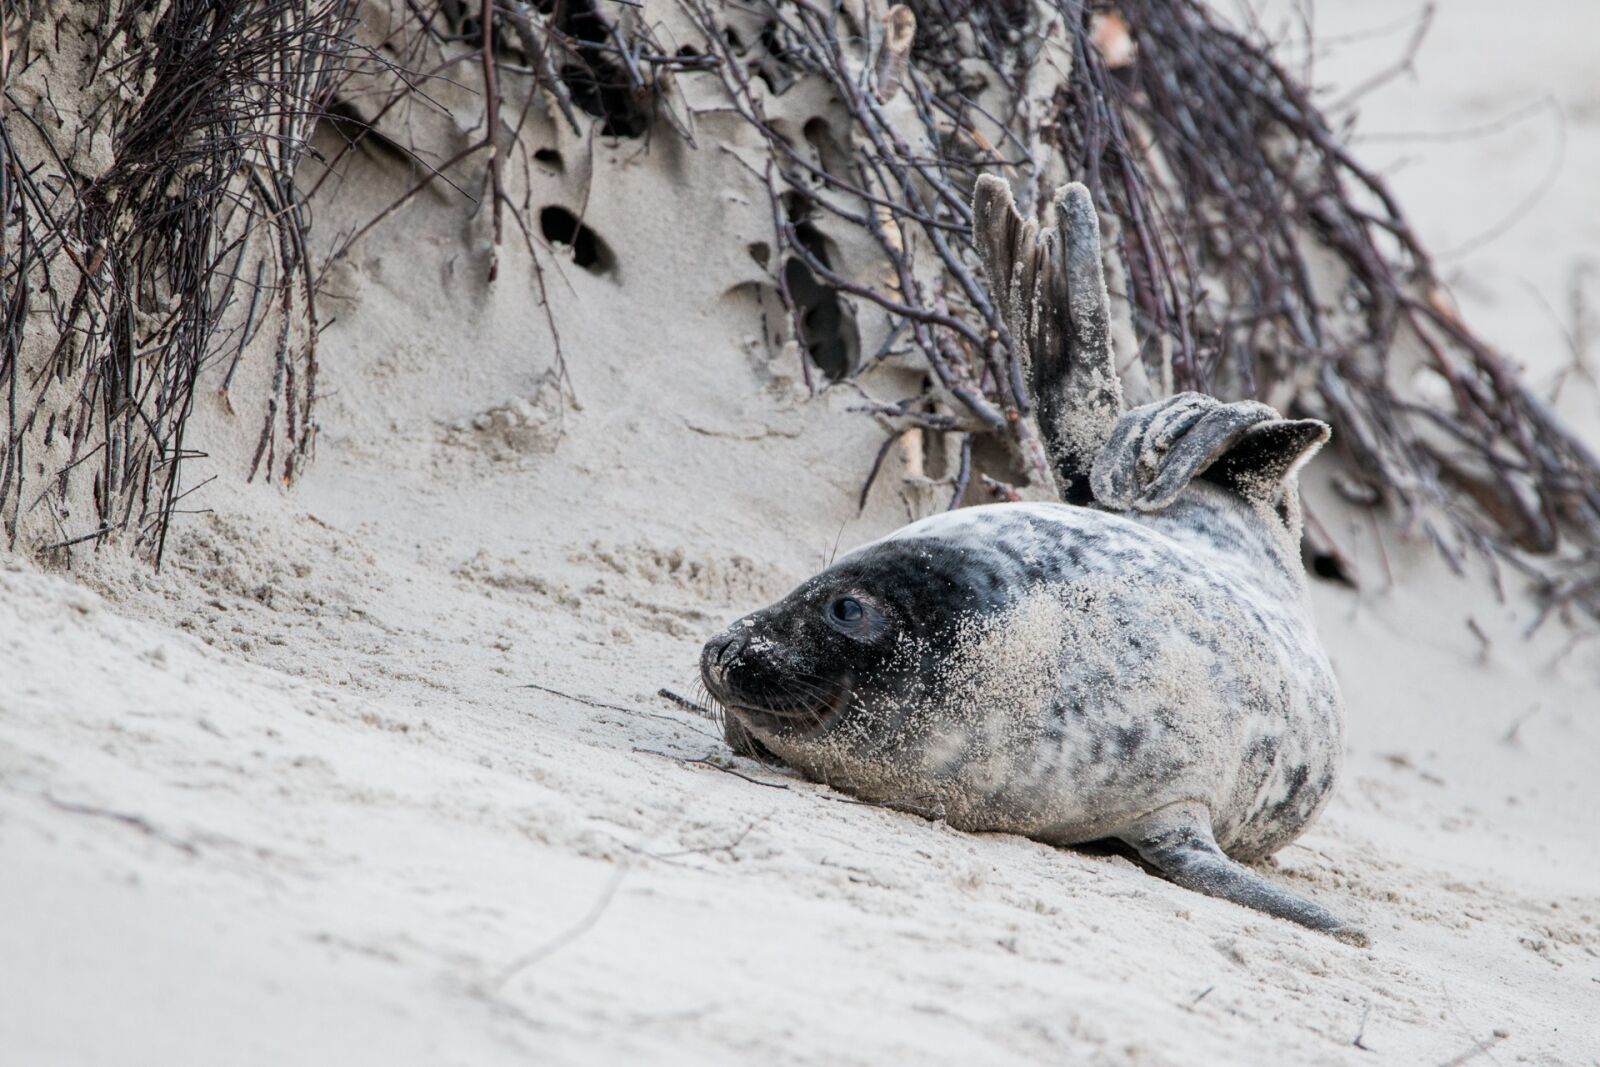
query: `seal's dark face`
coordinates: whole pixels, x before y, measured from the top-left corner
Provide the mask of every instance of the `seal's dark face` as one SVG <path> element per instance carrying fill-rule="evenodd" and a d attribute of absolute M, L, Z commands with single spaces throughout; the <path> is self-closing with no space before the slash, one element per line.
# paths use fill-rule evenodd
<path fill-rule="evenodd" d="M 969 553 L 939 540 L 916 538 L 874 544 L 823 572 L 774 605 L 741 618 L 707 643 L 701 655 L 701 676 L 710 695 L 757 732 L 792 737 L 819 737 L 851 714 L 895 712 L 917 698 L 931 672 L 925 666 L 952 645 L 956 626 L 965 613 L 999 608 L 998 584 Z"/>

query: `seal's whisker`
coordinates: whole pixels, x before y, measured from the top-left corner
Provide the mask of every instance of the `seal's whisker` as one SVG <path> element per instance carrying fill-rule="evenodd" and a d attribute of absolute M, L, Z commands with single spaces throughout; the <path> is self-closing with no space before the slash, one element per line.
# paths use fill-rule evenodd
<path fill-rule="evenodd" d="M 840 526 L 830 552 L 828 554 L 824 568 L 831 567 L 837 555 L 843 531 L 849 520 L 847 518 Z"/>
<path fill-rule="evenodd" d="M 776 707 L 766 710 L 786 710 L 797 709 L 803 712 L 811 712 L 817 704 L 821 702 L 822 696 L 820 692 L 806 690 L 790 684 L 779 692 L 784 701 L 781 707 Z"/>
<path fill-rule="evenodd" d="M 838 679 L 812 674 L 800 674 L 787 676 L 784 681 L 792 685 L 804 685 L 816 696 L 828 703 L 832 703 L 842 685 Z"/>
<path fill-rule="evenodd" d="M 726 729 L 728 710 L 724 704 L 713 695 L 702 681 L 697 679 L 692 688 L 693 697 L 703 706 L 712 712 L 714 720 L 718 726 Z"/>
<path fill-rule="evenodd" d="M 812 731 L 824 728 L 844 710 L 852 706 L 855 697 L 853 692 L 836 681 L 830 685 L 831 692 L 815 687 L 820 690 L 815 694 L 815 700 L 811 702 L 802 702 L 802 712 Z"/>
<path fill-rule="evenodd" d="M 664 687 L 657 690 L 657 695 L 667 700 L 673 704 L 702 718 L 715 720 L 718 713 L 703 700 L 698 700 L 692 697 L 687 697 L 673 690 Z"/>
<path fill-rule="evenodd" d="M 783 695 L 792 696 L 797 692 L 827 702 L 831 700 L 834 684 L 824 679 L 813 681 L 805 676 L 785 676 L 783 680 L 784 686 Z"/>
<path fill-rule="evenodd" d="M 836 685 L 831 692 L 815 686 L 810 694 L 798 694 L 792 690 L 787 695 L 807 695 L 810 699 L 802 699 L 800 703 L 804 713 L 812 722 L 813 726 L 822 726 L 838 704 L 841 693 Z"/>
<path fill-rule="evenodd" d="M 830 687 L 800 678 L 785 679 L 789 692 L 799 691 L 822 700 L 828 699 Z"/>

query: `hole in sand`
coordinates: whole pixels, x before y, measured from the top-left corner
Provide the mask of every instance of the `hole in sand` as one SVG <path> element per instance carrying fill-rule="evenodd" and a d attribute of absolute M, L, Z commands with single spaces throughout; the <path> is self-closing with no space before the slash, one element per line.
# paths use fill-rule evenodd
<path fill-rule="evenodd" d="M 753 371 L 766 383 L 780 377 L 790 380 L 800 377 L 801 369 L 790 362 L 794 357 L 783 358 L 791 326 L 776 285 L 764 282 L 748 281 L 731 287 L 722 294 L 719 304 L 727 308 L 736 321 L 749 324 L 752 328 L 738 337 L 738 345 L 744 352 Z"/>
<path fill-rule="evenodd" d="M 770 21 L 763 28 L 759 37 L 767 55 L 750 64 L 751 73 L 763 81 L 773 96 L 781 96 L 798 80 L 795 65 L 790 58 L 792 50 L 785 42 L 777 21 Z"/>
<path fill-rule="evenodd" d="M 845 176 L 849 174 L 850 160 L 848 154 L 834 135 L 831 124 L 825 119 L 820 117 L 813 117 L 804 124 L 802 132 L 806 140 L 817 153 L 818 163 L 824 171 L 833 176 Z"/>
<path fill-rule="evenodd" d="M 633 93 L 621 69 L 603 59 L 595 58 L 583 66 L 572 64 L 561 68 L 560 75 L 569 88 L 573 102 L 582 110 L 601 120 L 600 132 L 605 136 L 635 138 L 641 136 L 648 126 L 648 116 L 636 105 Z"/>
<path fill-rule="evenodd" d="M 1304 553 L 1304 562 L 1308 571 L 1317 578 L 1354 587 L 1354 582 L 1339 558 L 1332 553 L 1307 549 Z"/>
<path fill-rule="evenodd" d="M 540 224 L 542 235 L 551 243 L 569 246 L 572 250 L 574 263 L 578 266 L 597 274 L 609 272 L 615 264 L 615 258 L 606 244 L 587 226 L 581 223 L 576 216 L 564 208 L 552 205 L 541 209 Z"/>
<path fill-rule="evenodd" d="M 500 31 L 495 34 L 496 48 L 522 54 L 524 63 L 534 67 L 538 60 L 528 47 L 537 52 L 539 35 L 545 32 L 559 35 L 566 46 L 562 54 L 570 60 L 557 74 L 568 87 L 574 105 L 600 121 L 600 132 L 608 137 L 641 137 L 649 126 L 649 116 L 635 97 L 635 86 L 626 69 L 612 58 L 615 48 L 612 38 L 612 21 L 600 11 L 597 0 L 532 0 L 531 8 L 549 19 L 543 30 L 536 30 L 532 42 L 525 42 L 520 33 Z M 446 23 L 452 26 L 461 42 L 476 46 L 482 46 L 481 21 L 470 5 L 450 4 L 430 6 L 429 10 L 440 7 Z"/>
<path fill-rule="evenodd" d="M 562 0 L 550 3 L 554 27 L 571 39 L 575 61 L 562 67 L 558 73 L 569 88 L 574 105 L 600 120 L 600 132 L 606 136 L 635 138 L 643 135 L 649 124 L 649 116 L 641 107 L 628 72 L 607 54 L 614 48 L 610 23 L 593 0 Z"/>
<path fill-rule="evenodd" d="M 551 148 L 540 148 L 533 153 L 534 160 L 559 173 L 564 170 L 564 161 L 559 151 Z"/>
<path fill-rule="evenodd" d="M 967 487 L 961 502 L 962 506 L 995 502 L 999 498 L 984 480 L 985 477 L 1005 486 L 1020 487 L 1031 485 L 1030 474 L 1025 466 L 1018 460 L 1011 447 L 997 437 L 983 434 L 973 436 Z M 949 458 L 947 475 L 953 479 L 957 477 L 960 452 L 959 444 L 953 440 L 947 452 Z"/>
<path fill-rule="evenodd" d="M 806 263 L 792 256 L 785 263 L 785 282 L 795 306 L 795 312 L 803 343 L 812 362 L 831 380 L 839 380 L 849 375 L 855 366 L 858 340 L 853 319 L 834 290 L 821 284 Z"/>
<path fill-rule="evenodd" d="M 784 281 L 794 305 L 796 324 L 803 345 L 813 363 L 831 380 L 839 380 L 854 372 L 859 364 L 859 333 L 852 308 L 840 298 L 836 290 L 822 282 L 802 257 L 792 255 L 784 262 Z M 783 201 L 799 243 L 823 268 L 831 269 L 834 261 L 828 249 L 829 242 L 805 219 L 809 209 L 803 198 L 789 193 Z"/>

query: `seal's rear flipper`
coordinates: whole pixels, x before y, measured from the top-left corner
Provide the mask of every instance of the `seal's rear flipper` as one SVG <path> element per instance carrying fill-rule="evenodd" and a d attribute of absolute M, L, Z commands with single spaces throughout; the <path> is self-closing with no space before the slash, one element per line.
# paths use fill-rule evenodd
<path fill-rule="evenodd" d="M 1096 501 L 1109 508 L 1149 512 L 1164 509 L 1197 477 L 1219 484 L 1250 500 L 1279 504 L 1283 482 L 1328 439 L 1329 427 L 1318 420 L 1283 420 L 1272 407 L 1253 401 L 1226 403 L 1199 393 L 1183 393 L 1129 411 L 1118 420 L 1108 441 L 1094 461 L 1091 482 Z"/>
<path fill-rule="evenodd" d="M 1254 426 L 1211 465 L 1205 476 L 1249 498 L 1266 499 L 1329 439 L 1330 429 L 1326 423 L 1313 419 L 1275 419 Z"/>
<path fill-rule="evenodd" d="M 1350 944 L 1365 946 L 1370 942 L 1367 934 L 1359 928 L 1343 921 L 1318 905 L 1293 894 L 1228 858 L 1217 845 L 1211 832 L 1209 814 L 1199 805 L 1184 804 L 1168 807 L 1144 818 L 1120 838 L 1136 849 L 1143 859 L 1179 886 L 1229 901 L 1324 932 Z"/>
<path fill-rule="evenodd" d="M 1016 210 L 1008 182 L 987 174 L 978 179 L 973 204 L 973 239 L 998 309 L 1028 374 L 1028 385 L 1037 408 L 1037 420 L 1059 480 L 1063 499 L 1076 504 L 1090 500 L 1088 478 L 1093 458 L 1109 436 L 1124 404 L 1111 350 L 1109 304 L 1103 275 L 1098 220 L 1089 190 L 1076 182 L 1056 190 L 1056 229 L 1042 229 L 1035 219 L 1024 220 Z"/>

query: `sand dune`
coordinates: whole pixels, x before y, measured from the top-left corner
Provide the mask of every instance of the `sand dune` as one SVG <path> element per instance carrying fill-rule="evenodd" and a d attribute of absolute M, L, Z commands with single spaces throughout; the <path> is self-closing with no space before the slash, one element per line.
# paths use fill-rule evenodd
<path fill-rule="evenodd" d="M 950 828 L 870 806 L 728 754 L 715 725 L 655 695 L 692 686 L 699 644 L 725 621 L 787 591 L 833 550 L 878 536 L 930 504 L 886 478 L 858 516 L 854 497 L 881 436 L 843 388 L 808 397 L 793 366 L 765 352 L 747 245 L 771 234 L 766 204 L 744 200 L 732 160 L 601 140 L 560 149 L 592 164 L 536 179 L 548 202 L 578 203 L 614 258 L 603 271 L 558 261 L 549 296 L 578 404 L 562 403 L 530 267 L 508 252 L 492 289 L 472 269 L 458 204 L 422 196 L 401 223 L 373 231 L 330 280 L 319 450 L 295 490 L 220 478 L 175 529 L 160 574 L 114 549 L 79 553 L 66 573 L 0 555 L 0 1060 L 17 1065 L 227 1063 L 1463 1063 L 1600 1064 L 1600 842 L 1593 815 L 1600 798 L 1600 640 L 1555 621 L 1524 638 L 1534 610 L 1515 590 L 1501 603 L 1483 574 L 1455 578 L 1429 550 L 1341 505 L 1314 464 L 1306 492 L 1351 546 L 1363 589 L 1318 583 L 1315 607 L 1350 708 L 1346 777 L 1323 819 L 1263 870 L 1372 931 L 1365 950 L 1160 882 L 1125 859 Z M 1465 314 L 1548 385 L 1564 368 L 1568 286 L 1599 297 L 1600 225 L 1591 178 L 1600 166 L 1600 91 L 1589 62 L 1596 21 L 1587 4 L 1544 2 L 1509 24 L 1502 4 L 1462 0 L 1443 6 L 1417 68 L 1364 100 L 1364 130 L 1406 132 L 1476 127 L 1548 94 L 1558 108 L 1468 141 L 1360 140 L 1438 247 L 1468 246 L 1447 264 Z M 320 220 L 327 235 L 387 202 L 405 182 L 383 159 L 358 157 Z M 254 442 L 209 394 L 196 422 L 215 471 L 236 469 Z M 1357 86 L 1388 54 L 1368 41 L 1323 59 L 1318 84 Z M 1593 440 L 1600 440 L 1600 395 L 1591 376 L 1571 374 L 1558 405 Z M 1365 0 L 1318 13 L 1328 38 L 1392 19 L 1389 5 Z"/>

